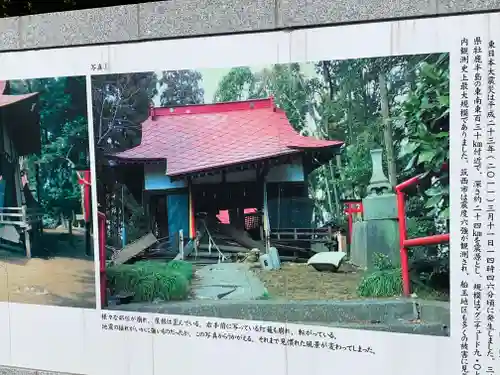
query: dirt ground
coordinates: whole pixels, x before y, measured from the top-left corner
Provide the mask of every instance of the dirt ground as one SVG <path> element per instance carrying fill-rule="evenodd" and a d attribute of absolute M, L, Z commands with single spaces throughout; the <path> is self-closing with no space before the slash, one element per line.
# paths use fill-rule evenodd
<path fill-rule="evenodd" d="M 264 283 L 268 290 L 269 295 L 272 299 L 281 298 L 289 300 L 345 300 L 359 298 L 356 293 L 356 289 L 362 276 L 362 272 L 347 264 L 342 265 L 337 273 L 329 272 L 318 272 L 313 267 L 306 264 L 290 263 L 283 263 L 279 270 L 271 271 L 267 271 L 257 268 L 253 270 Z"/>
<path fill-rule="evenodd" d="M 76 229 L 70 239 L 66 229 L 45 229 L 43 247 L 44 257 L 35 257 L 28 259 L 21 255 L 10 251 L 0 250 L 0 301 L 72 307 L 96 308 L 95 285 L 94 258 L 85 255 L 85 241 L 83 232 Z"/>

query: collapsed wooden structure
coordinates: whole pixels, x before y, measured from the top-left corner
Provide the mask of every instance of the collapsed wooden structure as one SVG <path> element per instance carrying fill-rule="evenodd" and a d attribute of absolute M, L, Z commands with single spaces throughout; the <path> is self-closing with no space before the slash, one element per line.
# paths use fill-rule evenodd
<path fill-rule="evenodd" d="M 302 136 L 293 129 L 284 111 L 276 107 L 272 98 L 236 102 L 183 106 L 168 108 L 151 108 L 149 117 L 142 125 L 142 139 L 140 145 L 122 152 L 106 155 L 109 164 L 101 167 L 99 178 L 113 174 L 121 184 L 121 193 L 114 194 L 115 198 L 121 194 L 121 215 L 131 206 L 140 206 L 150 219 L 149 226 L 156 237 L 168 239 L 163 246 L 177 252 L 180 232 L 187 246 L 191 242 L 196 248 L 192 255 L 205 251 L 211 253 L 215 242 L 214 257 L 247 249 L 258 248 L 262 253 L 271 245 L 294 252 L 309 250 L 319 243 L 328 248 L 336 240 L 331 228 L 310 228 L 314 202 L 308 197 L 307 176 L 316 168 L 330 161 L 339 151 L 344 143 L 337 141 L 323 140 Z M 130 253 L 140 252 L 138 242 L 130 246 L 137 246 Z"/>
<path fill-rule="evenodd" d="M 20 158 L 28 155 L 41 153 L 41 143 L 38 104 L 38 93 L 34 93 L 19 95 L 10 95 L 7 81 L 0 81 L 0 246 L 8 249 L 25 251 L 27 257 L 31 256 L 32 247 L 42 233 L 42 227 L 41 222 L 42 216 L 36 200 L 32 195 L 28 185 L 28 178 L 25 171 L 21 171 Z"/>

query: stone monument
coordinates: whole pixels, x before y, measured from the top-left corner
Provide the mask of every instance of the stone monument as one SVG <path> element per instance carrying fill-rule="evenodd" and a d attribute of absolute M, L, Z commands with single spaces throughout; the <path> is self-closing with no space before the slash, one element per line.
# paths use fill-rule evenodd
<path fill-rule="evenodd" d="M 352 229 L 352 240 L 350 252 L 352 263 L 362 268 L 373 269 L 373 264 L 376 254 L 382 254 L 388 256 L 395 266 L 400 265 L 399 248 L 399 234 L 397 216 L 397 205 L 396 196 L 383 170 L 382 153 L 382 149 L 376 149 L 371 151 L 372 165 L 372 175 L 368 189 L 367 196 L 362 200 L 363 206 L 363 220 L 355 222 Z"/>

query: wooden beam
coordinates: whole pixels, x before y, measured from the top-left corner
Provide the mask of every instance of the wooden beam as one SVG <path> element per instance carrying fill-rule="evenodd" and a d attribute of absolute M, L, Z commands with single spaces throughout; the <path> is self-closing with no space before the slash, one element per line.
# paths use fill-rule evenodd
<path fill-rule="evenodd" d="M 270 232 L 269 217 L 268 206 L 267 187 L 267 183 L 265 178 L 264 177 L 263 188 L 263 225 L 265 244 L 265 250 L 267 254 L 269 252 L 270 244 Z"/>
<path fill-rule="evenodd" d="M 113 263 L 117 265 L 123 264 L 134 257 L 154 244 L 157 243 L 157 239 L 152 233 L 148 233 L 148 234 L 133 242 L 124 247 L 116 256 L 113 260 Z"/>
<path fill-rule="evenodd" d="M 240 252 L 249 250 L 246 247 L 229 245 L 222 245 L 218 244 L 219 249 L 224 252 Z M 199 249 L 202 250 L 207 250 L 209 249 L 209 245 L 207 244 L 200 244 Z"/>
<path fill-rule="evenodd" d="M 32 256 L 32 252 L 31 235 L 31 231 L 27 229 L 25 231 L 25 242 L 26 256 L 27 258 L 31 258 Z"/>
<path fill-rule="evenodd" d="M 21 186 L 21 173 L 20 169 L 19 160 L 16 160 L 14 164 L 14 181 L 16 196 L 16 204 L 19 206 L 25 204 L 25 198 L 23 192 L 23 186 Z"/>
<path fill-rule="evenodd" d="M 189 239 L 194 239 L 196 236 L 195 213 L 194 204 L 193 190 L 191 178 L 188 178 L 188 204 L 189 226 Z"/>
<path fill-rule="evenodd" d="M 238 229 L 231 225 L 226 224 L 222 224 L 218 226 L 221 232 L 231 237 L 234 242 L 238 243 L 244 247 L 250 250 L 256 248 L 262 251 L 265 251 L 265 244 L 259 241 L 253 240 L 245 230 Z"/>

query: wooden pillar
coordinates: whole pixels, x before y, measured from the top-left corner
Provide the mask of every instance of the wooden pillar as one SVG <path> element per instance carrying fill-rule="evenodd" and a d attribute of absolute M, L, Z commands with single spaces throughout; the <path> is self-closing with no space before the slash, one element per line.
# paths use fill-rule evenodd
<path fill-rule="evenodd" d="M 31 258 L 32 254 L 31 243 L 31 236 L 30 238 L 31 232 L 31 226 L 27 227 L 26 227 L 24 232 L 25 238 L 25 246 L 26 256 L 27 258 Z M 23 223 L 27 224 L 28 223 L 28 219 L 27 206 L 23 204 L 22 209 L 22 217 Z"/>
<path fill-rule="evenodd" d="M 241 229 L 245 230 L 245 208 L 246 207 L 242 206 L 238 208 L 238 223 Z"/>
<path fill-rule="evenodd" d="M 261 208 L 263 213 L 262 217 L 261 236 L 261 240 L 263 240 L 265 244 L 265 249 L 267 253 L 270 246 L 270 231 L 268 209 L 267 186 L 267 176 L 269 169 L 268 164 L 264 164 L 257 167 L 256 173 L 257 177 L 257 190 L 261 192 L 262 204 Z"/>
<path fill-rule="evenodd" d="M 229 208 L 228 211 L 229 220 L 230 224 L 236 228 L 240 227 L 238 225 L 239 222 L 238 219 L 238 209 L 236 208 Z"/>
<path fill-rule="evenodd" d="M 188 203 L 189 225 L 189 238 L 193 240 L 196 236 L 195 213 L 193 192 L 191 179 L 189 179 L 188 182 Z"/>
<path fill-rule="evenodd" d="M 14 167 L 14 177 L 13 175 L 15 188 L 16 202 L 17 206 L 22 206 L 25 202 L 25 198 L 23 192 L 23 187 L 21 183 L 21 176 L 20 169 L 19 160 L 15 159 L 14 163 L 13 161 Z M 6 181 L 6 185 L 10 183 L 10 181 Z"/>
<path fill-rule="evenodd" d="M 183 231 L 181 228 L 179 231 L 179 250 L 180 260 L 184 260 L 185 255 L 184 252 L 184 236 Z"/>
<path fill-rule="evenodd" d="M 26 228 L 25 235 L 26 258 L 30 258 L 32 257 L 31 242 L 31 231 L 27 229 Z"/>
<path fill-rule="evenodd" d="M 232 226 L 238 229 L 244 230 L 245 226 L 244 225 L 245 220 L 244 217 L 244 208 L 240 207 L 236 208 L 230 209 L 227 211 L 229 212 L 230 222 Z"/>
<path fill-rule="evenodd" d="M 35 165 L 35 169 L 36 187 L 36 191 L 37 201 L 39 204 L 41 200 L 41 196 L 40 179 L 40 168 L 38 163 L 36 163 Z"/>
<path fill-rule="evenodd" d="M 142 204 L 144 211 L 145 215 L 148 219 L 148 229 L 153 232 L 154 232 L 155 227 L 153 215 L 151 213 L 151 196 L 149 192 L 143 189 L 142 196 Z"/>
<path fill-rule="evenodd" d="M 125 209 L 124 185 L 121 185 L 121 189 L 120 193 L 121 197 L 120 200 L 122 205 L 121 214 L 121 238 L 122 248 L 124 248 L 127 244 L 127 223 Z"/>
<path fill-rule="evenodd" d="M 263 229 L 265 241 L 266 254 L 267 253 L 269 252 L 270 244 L 270 235 L 269 216 L 268 209 L 267 188 L 267 182 L 265 178 L 264 177 L 263 186 Z"/>

